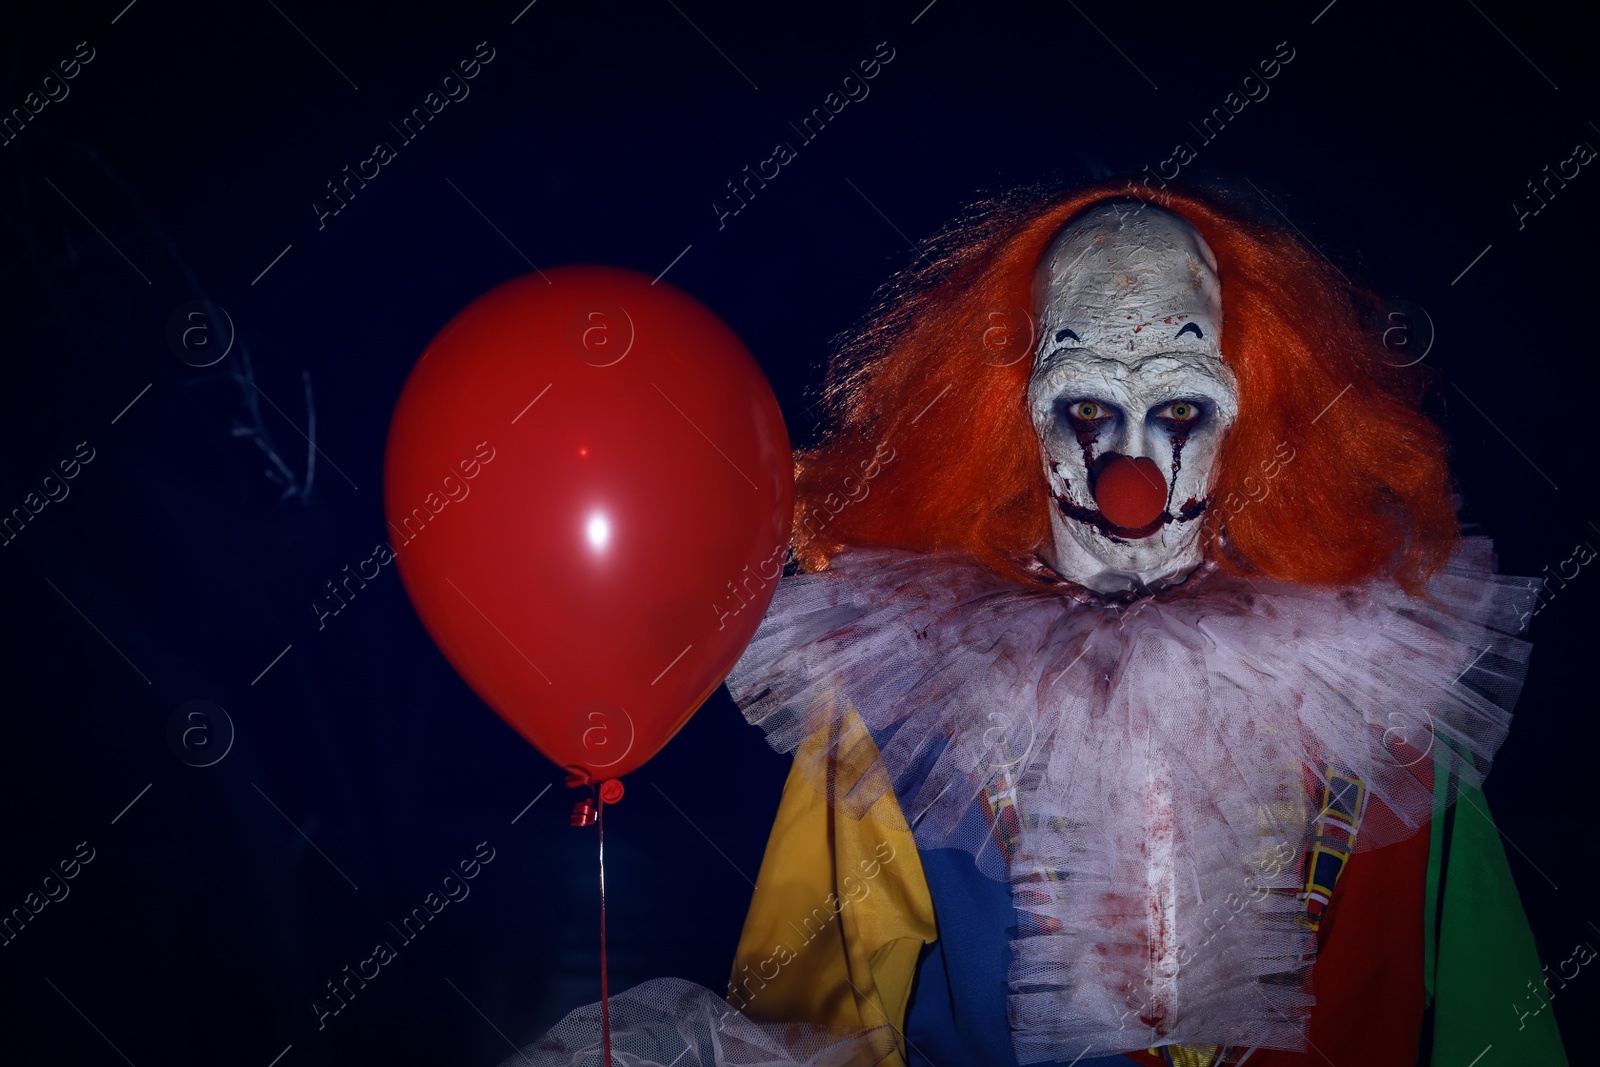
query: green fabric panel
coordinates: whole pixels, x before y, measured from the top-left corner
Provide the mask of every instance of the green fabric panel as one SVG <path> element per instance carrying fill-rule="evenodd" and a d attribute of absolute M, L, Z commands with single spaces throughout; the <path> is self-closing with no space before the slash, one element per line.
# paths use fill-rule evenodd
<path fill-rule="evenodd" d="M 1463 789 L 1456 806 L 1442 872 L 1444 884 L 1434 980 L 1434 1028 L 1431 1067 L 1464 1067 L 1479 1061 L 1487 1067 L 1513 1063 L 1523 1067 L 1564 1067 L 1567 1063 L 1551 1006 L 1521 1019 L 1517 1013 L 1539 1003 L 1530 997 L 1528 981 L 1540 988 L 1545 974 L 1498 834 L 1482 792 Z M 1430 885 L 1437 885 L 1432 864 L 1430 860 Z M 1494 1051 L 1478 1059 L 1490 1045 Z"/>
<path fill-rule="evenodd" d="M 1446 768 L 1436 763 L 1434 769 L 1434 801 L 1433 814 L 1430 824 L 1430 844 L 1424 904 L 1424 982 L 1428 1005 L 1432 1005 L 1435 996 L 1437 907 L 1443 848 L 1443 836 L 1448 806 L 1448 792 L 1451 781 Z"/>

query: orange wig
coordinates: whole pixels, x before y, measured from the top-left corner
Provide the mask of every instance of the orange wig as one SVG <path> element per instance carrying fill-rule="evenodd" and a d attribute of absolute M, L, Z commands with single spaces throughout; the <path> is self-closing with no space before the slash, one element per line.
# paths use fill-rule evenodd
<path fill-rule="evenodd" d="M 818 446 L 798 454 L 794 545 L 797 560 L 805 570 L 823 569 L 837 551 L 849 545 L 968 551 L 998 573 L 1033 583 L 1018 560 L 1048 542 L 1050 497 L 1025 397 L 1032 362 L 1035 267 L 1060 228 L 1090 205 L 1133 195 L 1133 187 L 1104 185 L 1063 197 L 1032 190 L 977 204 L 935 238 L 923 259 L 886 283 L 862 326 L 847 337 L 831 363 L 824 401 L 832 425 Z M 1447 559 L 1457 532 L 1442 434 L 1421 412 L 1418 374 L 1391 365 L 1359 312 L 1370 301 L 1294 237 L 1186 194 L 1138 189 L 1136 198 L 1180 214 L 1199 230 L 1216 255 L 1223 299 L 1222 351 L 1240 386 L 1240 412 L 1222 447 L 1204 530 L 1207 555 L 1228 570 L 1300 583 L 1343 584 L 1386 574 L 1414 592 Z M 1294 458 L 1264 494 L 1228 514 L 1215 504 L 1260 488 L 1263 461 L 1290 448 Z"/>

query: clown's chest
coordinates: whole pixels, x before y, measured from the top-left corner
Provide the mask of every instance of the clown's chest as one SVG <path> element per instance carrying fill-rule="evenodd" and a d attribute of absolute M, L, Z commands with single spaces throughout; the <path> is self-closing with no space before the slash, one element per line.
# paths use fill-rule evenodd
<path fill-rule="evenodd" d="M 1293 811 L 1261 811 L 1260 819 L 1304 828 L 1298 839 L 1285 838 L 1248 861 L 1262 878 L 1229 894 L 1175 891 L 1195 865 L 1192 857 L 1162 846 L 1159 828 L 1168 815 L 1158 788 L 1151 799 L 1152 840 L 1129 875 L 1104 901 L 1098 933 L 1072 928 L 1074 914 L 1048 904 L 1071 894 L 1078 875 L 1070 861 L 1050 863 L 1030 854 L 1029 790 L 1006 773 L 978 797 L 971 829 L 986 834 L 1011 873 L 1009 886 L 975 870 L 970 852 L 953 849 L 924 850 L 923 861 L 939 924 L 939 940 L 921 960 L 905 1025 L 912 1062 L 1075 1063 L 1076 1067 L 1133 1062 L 1211 1067 L 1243 1063 L 1294 1062 L 1244 1043 L 1215 1044 L 1195 1039 L 1218 1006 L 1188 975 L 1205 975 L 1206 957 L 1250 944 L 1259 910 L 1271 910 L 1271 922 L 1297 927 L 1302 951 L 1283 952 L 1285 941 L 1259 942 L 1280 953 L 1279 964 L 1253 980 L 1283 1006 L 1281 1022 L 1305 1028 L 1310 1012 L 1309 973 L 1318 947 L 1330 934 L 1341 887 L 1366 814 L 1368 791 L 1355 777 L 1328 767 L 1302 796 L 1317 798 Z M 1087 1019 L 1074 1036 L 1060 1021 Z"/>

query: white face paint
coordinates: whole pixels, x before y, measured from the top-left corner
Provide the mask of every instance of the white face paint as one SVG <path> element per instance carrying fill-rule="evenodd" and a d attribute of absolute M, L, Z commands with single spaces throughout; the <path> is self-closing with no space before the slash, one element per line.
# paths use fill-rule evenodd
<path fill-rule="evenodd" d="M 1052 495 L 1052 543 L 1040 552 L 1062 577 L 1102 592 L 1159 588 L 1180 581 L 1201 562 L 1200 531 L 1222 438 L 1237 415 L 1237 387 L 1219 349 L 1222 315 L 1215 256 L 1192 225 L 1175 214 L 1145 204 L 1100 205 L 1079 216 L 1054 239 L 1036 272 L 1035 291 L 1041 322 L 1028 399 Z"/>

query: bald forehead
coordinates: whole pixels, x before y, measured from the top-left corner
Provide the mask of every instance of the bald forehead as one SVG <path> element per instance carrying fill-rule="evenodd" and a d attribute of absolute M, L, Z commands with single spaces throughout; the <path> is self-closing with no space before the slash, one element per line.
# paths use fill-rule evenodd
<path fill-rule="evenodd" d="M 1090 209 L 1065 227 L 1046 251 L 1035 278 L 1036 300 L 1041 312 L 1040 358 L 1059 348 L 1092 348 L 1107 358 L 1138 359 L 1165 352 L 1192 351 L 1220 358 L 1221 302 L 1215 256 L 1197 230 L 1180 216 L 1153 206 L 1107 204 Z"/>

